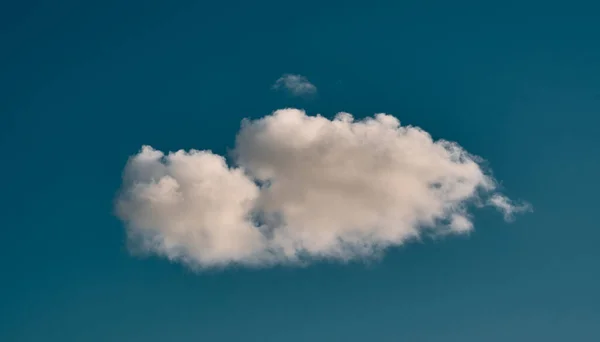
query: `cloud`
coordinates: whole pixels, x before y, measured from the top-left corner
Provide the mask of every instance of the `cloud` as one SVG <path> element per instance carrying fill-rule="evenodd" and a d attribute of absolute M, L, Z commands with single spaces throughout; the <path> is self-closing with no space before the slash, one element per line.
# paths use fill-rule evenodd
<path fill-rule="evenodd" d="M 317 88 L 313 84 L 308 81 L 306 77 L 299 75 L 289 74 L 285 74 L 277 80 L 273 86 L 274 90 L 284 89 L 294 96 L 309 96 L 317 94 Z"/>
<path fill-rule="evenodd" d="M 481 203 L 497 208 L 508 218 L 525 209 L 496 192 L 496 181 L 480 167 L 480 158 L 470 154 L 454 142 L 435 140 L 421 128 L 401 125 L 395 117 L 383 114 L 357 121 L 349 113 L 340 113 L 332 120 L 319 116 L 310 116 L 298 109 L 282 109 L 260 119 L 244 121 L 238 134 L 233 155 L 235 166 L 229 166 L 223 157 L 207 151 L 179 151 L 166 154 L 146 146 L 129 160 L 125 169 L 121 192 L 117 200 L 117 214 L 125 222 L 130 240 L 137 250 L 161 255 L 196 268 L 222 267 L 233 264 L 249 266 L 267 266 L 277 264 L 297 264 L 323 259 L 346 261 L 380 256 L 387 247 L 400 245 L 424 234 L 463 234 L 473 229 L 468 209 Z"/>
<path fill-rule="evenodd" d="M 505 196 L 498 194 L 493 194 L 489 200 L 489 204 L 499 209 L 504 215 L 505 220 L 509 221 L 513 220 L 515 214 L 530 211 L 532 211 L 532 206 L 528 203 L 515 203 Z"/>

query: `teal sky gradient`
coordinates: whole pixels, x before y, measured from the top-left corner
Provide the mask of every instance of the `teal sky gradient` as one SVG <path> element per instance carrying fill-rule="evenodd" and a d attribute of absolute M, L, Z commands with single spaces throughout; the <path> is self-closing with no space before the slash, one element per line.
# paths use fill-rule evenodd
<path fill-rule="evenodd" d="M 522 1 L 493 3 L 477 1 L 226 1 L 22 1 L 0 3 L 0 133 L 2 194 L 0 198 L 0 341 L 99 341 L 153 342 L 164 341 L 422 341 L 467 342 L 544 341 L 600 341 L 600 252 L 597 214 L 600 166 L 600 43 L 599 4 L 592 1 Z M 414 243 L 390 250 L 379 263 L 318 263 L 306 268 L 231 269 L 194 274 L 184 267 L 156 257 L 136 258 L 128 254 L 123 225 L 113 214 L 113 203 L 127 158 L 146 143 L 160 150 L 209 149 L 222 155 L 232 146 L 242 117 L 257 118 L 289 105 L 330 117 L 343 110 L 359 118 L 381 112 L 397 116 L 403 124 L 419 125 L 435 137 L 459 142 L 468 151 L 486 159 L 509 197 L 530 201 L 536 210 L 507 225 L 499 214 L 487 209 L 475 212 L 475 231 L 470 235 Z M 318 87 L 318 96 L 312 99 L 292 98 L 270 88 L 283 73 L 302 74 Z"/>

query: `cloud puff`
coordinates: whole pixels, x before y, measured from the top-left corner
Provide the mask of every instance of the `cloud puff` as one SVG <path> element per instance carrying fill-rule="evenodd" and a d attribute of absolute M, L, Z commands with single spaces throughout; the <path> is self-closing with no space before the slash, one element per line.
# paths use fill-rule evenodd
<path fill-rule="evenodd" d="M 309 96 L 317 94 L 317 88 L 313 84 L 308 81 L 306 77 L 299 75 L 289 74 L 285 74 L 277 80 L 273 86 L 274 90 L 284 89 L 294 96 Z"/>
<path fill-rule="evenodd" d="M 383 113 L 356 122 L 349 113 L 340 113 L 332 120 L 319 116 L 310 116 L 298 109 L 283 109 L 261 119 L 243 122 L 233 155 L 236 166 L 228 166 L 224 158 L 209 151 L 182 151 L 166 154 L 146 146 L 130 159 L 125 169 L 122 189 L 117 201 L 118 216 L 126 223 L 129 238 L 137 249 L 183 262 L 195 268 L 220 267 L 232 264 L 255 266 L 306 262 L 319 259 L 349 260 L 377 256 L 388 247 L 398 245 L 424 234 L 463 234 L 474 228 L 468 212 L 469 206 L 485 204 L 497 208 L 508 218 L 528 207 L 516 205 L 496 191 L 496 181 L 479 166 L 479 159 L 452 142 L 434 139 L 418 127 L 402 126 L 395 117 Z"/>

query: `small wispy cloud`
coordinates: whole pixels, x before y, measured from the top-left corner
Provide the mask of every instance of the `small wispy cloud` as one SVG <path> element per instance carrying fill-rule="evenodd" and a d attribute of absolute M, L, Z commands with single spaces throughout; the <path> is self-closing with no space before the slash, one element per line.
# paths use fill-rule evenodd
<path fill-rule="evenodd" d="M 526 202 L 519 203 L 515 203 L 505 196 L 500 194 L 494 194 L 489 200 L 489 204 L 494 207 L 498 208 L 504 215 L 505 220 L 509 221 L 513 220 L 515 214 L 520 213 L 531 211 L 533 210 L 531 205 Z"/>
<path fill-rule="evenodd" d="M 317 94 L 317 87 L 310 82 L 309 82 L 307 78 L 301 75 L 293 74 L 285 74 L 277 80 L 272 87 L 275 90 L 284 90 L 288 92 L 294 96 L 311 96 Z"/>

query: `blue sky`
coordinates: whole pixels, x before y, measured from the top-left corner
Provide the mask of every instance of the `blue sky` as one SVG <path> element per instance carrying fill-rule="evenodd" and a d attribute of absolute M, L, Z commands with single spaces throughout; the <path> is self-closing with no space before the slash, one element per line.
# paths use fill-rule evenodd
<path fill-rule="evenodd" d="M 307 341 L 566 341 L 597 341 L 600 337 L 600 272 L 596 210 L 600 161 L 595 151 L 599 147 L 600 73 L 598 6 L 592 2 L 504 2 L 500 3 L 423 1 L 395 2 L 231 2 L 220 5 L 194 1 L 101 1 L 24 1 L 0 4 L 0 145 L 3 151 L 0 256 L 0 341 Z M 474 230 L 469 234 L 414 242 L 390 249 L 379 262 L 316 262 L 305 268 L 283 265 L 260 269 L 237 267 L 193 273 L 188 267 L 156 256 L 141 258 L 128 253 L 125 224 L 115 215 L 115 201 L 127 159 L 148 144 L 161 151 L 208 149 L 223 156 L 234 147 L 242 118 L 257 119 L 285 107 L 296 107 L 331 118 L 340 111 L 352 113 L 358 119 L 383 112 L 396 116 L 403 124 L 420 126 L 434 137 L 458 142 L 466 150 L 485 159 L 506 196 L 529 201 L 535 209 L 508 224 L 491 207 L 473 211 Z M 315 97 L 297 97 L 271 88 L 286 73 L 302 75 L 319 89 Z"/>

